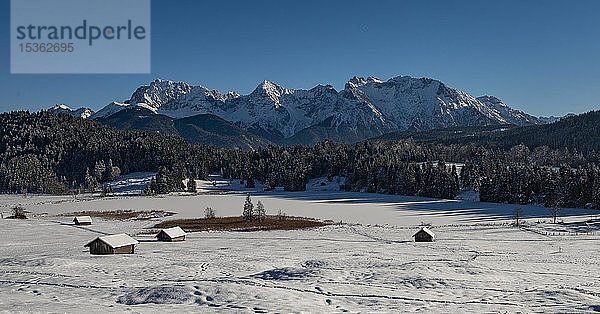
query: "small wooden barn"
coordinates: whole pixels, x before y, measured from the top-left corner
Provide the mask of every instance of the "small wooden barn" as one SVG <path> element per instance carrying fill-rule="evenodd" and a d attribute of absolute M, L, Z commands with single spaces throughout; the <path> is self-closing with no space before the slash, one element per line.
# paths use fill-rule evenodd
<path fill-rule="evenodd" d="M 172 242 L 181 241 L 185 241 L 186 233 L 185 231 L 178 226 L 174 227 L 161 230 L 156 236 L 157 240 L 159 241 Z"/>
<path fill-rule="evenodd" d="M 433 242 L 435 238 L 435 234 L 429 229 L 426 227 L 422 227 L 418 232 L 413 235 L 415 242 Z"/>
<path fill-rule="evenodd" d="M 139 243 L 138 241 L 125 234 L 114 234 L 116 235 L 111 235 L 99 237 L 90 242 L 83 247 L 90 247 L 90 254 L 134 254 L 135 245 Z"/>
<path fill-rule="evenodd" d="M 91 225 L 92 223 L 92 218 L 89 216 L 76 216 L 73 220 L 73 222 L 77 225 Z"/>

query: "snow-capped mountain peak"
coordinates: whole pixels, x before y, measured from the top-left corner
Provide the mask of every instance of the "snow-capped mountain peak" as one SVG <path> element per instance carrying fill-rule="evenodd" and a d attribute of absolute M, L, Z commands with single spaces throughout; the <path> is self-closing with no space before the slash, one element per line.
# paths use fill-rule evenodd
<path fill-rule="evenodd" d="M 383 81 L 375 77 L 371 76 L 367 77 L 368 78 L 354 76 L 353 78 L 352 78 L 346 83 L 345 88 L 349 89 L 350 88 L 354 87 L 355 88 L 363 86 L 369 83 L 383 83 Z"/>
<path fill-rule="evenodd" d="M 280 98 L 284 95 L 292 94 L 294 92 L 292 89 L 288 89 L 267 80 L 262 81 L 250 95 L 251 96 L 259 98 L 267 98 L 271 100 L 274 104 L 277 107 L 281 106 Z"/>
<path fill-rule="evenodd" d="M 55 106 L 50 109 L 51 110 L 65 110 L 72 111 L 72 109 L 68 106 L 64 104 L 56 104 Z"/>
<path fill-rule="evenodd" d="M 238 92 L 232 91 L 227 92 L 225 95 L 224 95 L 226 99 L 227 100 L 240 97 L 241 96 Z"/>
<path fill-rule="evenodd" d="M 79 117 L 84 119 L 88 118 L 94 114 L 94 111 L 89 108 L 81 107 L 83 108 L 75 109 L 75 110 L 65 104 L 57 104 L 48 110 L 51 112 L 56 113 L 67 114 L 75 117 Z"/>
<path fill-rule="evenodd" d="M 188 93 L 192 90 L 192 86 L 184 82 L 176 82 L 169 80 L 156 79 L 148 85 L 139 87 L 133 94 L 131 98 L 127 101 L 125 103 L 131 104 L 144 103 L 157 109 L 163 105 L 173 100 L 175 100 Z"/>

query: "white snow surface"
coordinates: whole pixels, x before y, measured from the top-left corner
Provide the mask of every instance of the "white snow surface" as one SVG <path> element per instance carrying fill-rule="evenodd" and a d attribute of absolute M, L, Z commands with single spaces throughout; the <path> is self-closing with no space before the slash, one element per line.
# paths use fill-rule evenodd
<path fill-rule="evenodd" d="M 105 198 L 83 195 L 77 197 L 4 195 L 0 197 L 0 210 L 6 212 L 19 203 L 29 211 L 27 220 L 0 219 L 0 312 L 81 312 L 102 313 L 229 312 L 254 313 L 405 312 L 449 313 L 516 312 L 588 312 L 600 310 L 600 284 L 597 276 L 600 266 L 597 256 L 600 224 L 592 212 L 580 209 L 561 211 L 562 224 L 551 224 L 547 208 L 523 205 L 521 227 L 511 226 L 515 206 L 510 205 L 348 192 L 262 192 L 241 189 L 221 194 L 210 191 L 194 195 L 177 194 L 152 197 L 121 196 Z M 261 200 L 270 215 L 281 210 L 290 215 L 305 216 L 345 222 L 315 229 L 261 232 L 193 232 L 187 234 L 187 241 L 175 243 L 156 242 L 148 229 L 164 219 L 202 217 L 204 208 L 211 206 L 218 216 L 240 215 L 247 191 L 254 202 Z M 143 210 L 163 209 L 178 213 L 172 217 L 147 220 L 96 220 L 94 226 L 74 226 L 69 217 L 57 214 L 86 210 L 116 210 L 120 209 Z M 127 232 L 139 241 L 134 255 L 93 256 L 83 245 L 99 236 Z M 414 243 L 410 237 L 424 225 L 436 233 L 436 242 Z"/>

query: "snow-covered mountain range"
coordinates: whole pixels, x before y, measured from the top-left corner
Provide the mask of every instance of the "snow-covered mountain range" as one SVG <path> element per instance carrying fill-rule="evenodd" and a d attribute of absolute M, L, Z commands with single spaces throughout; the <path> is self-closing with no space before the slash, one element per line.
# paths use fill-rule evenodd
<path fill-rule="evenodd" d="M 327 138 L 347 142 L 352 142 L 400 130 L 425 130 L 455 126 L 479 126 L 501 124 L 527 125 L 545 123 L 541 119 L 509 107 L 496 97 L 490 96 L 475 97 L 450 87 L 440 81 L 428 78 L 415 78 L 407 76 L 400 76 L 383 81 L 373 77 L 354 77 L 346 83 L 344 89 L 337 91 L 330 85 L 320 85 L 308 90 L 286 88 L 269 81 L 261 82 L 252 93 L 245 95 L 233 92 L 223 93 L 200 86 L 192 86 L 187 83 L 156 79 L 148 85 L 138 87 L 129 100 L 122 102 L 113 102 L 91 116 L 92 119 L 106 118 L 124 109 L 139 107 L 147 109 L 158 115 L 163 115 L 176 119 L 202 114 L 212 114 L 273 142 L 284 143 L 309 143 Z"/>

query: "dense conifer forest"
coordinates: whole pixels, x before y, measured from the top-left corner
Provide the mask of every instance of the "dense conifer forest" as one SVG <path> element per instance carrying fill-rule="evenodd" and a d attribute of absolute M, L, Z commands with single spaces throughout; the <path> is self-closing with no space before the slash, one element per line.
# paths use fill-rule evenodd
<path fill-rule="evenodd" d="M 455 198 L 461 191 L 470 190 L 478 191 L 482 201 L 522 204 L 542 204 L 549 207 L 581 207 L 600 208 L 600 180 L 599 155 L 592 144 L 585 150 L 575 150 L 577 141 L 588 140 L 585 136 L 576 134 L 573 128 L 567 128 L 565 137 L 552 130 L 556 145 L 535 144 L 530 147 L 515 142 L 513 146 L 496 145 L 491 147 L 482 143 L 426 144 L 410 140 L 384 141 L 367 141 L 349 145 L 325 141 L 312 146 L 271 146 L 254 150 L 225 149 L 212 146 L 190 144 L 179 138 L 146 132 L 116 130 L 92 121 L 47 112 L 31 113 L 22 111 L 0 114 L 0 193 L 43 193 L 58 194 L 101 190 L 104 183 L 122 174 L 144 171 L 158 172 L 156 177 L 146 189 L 146 193 L 164 193 L 185 189 L 182 180 L 206 178 L 209 173 L 219 173 L 228 178 L 243 179 L 249 187 L 257 180 L 263 182 L 267 189 L 282 185 L 286 191 L 303 191 L 310 178 L 344 176 L 346 190 L 443 198 Z M 589 113 L 584 119 L 590 119 Z"/>
<path fill-rule="evenodd" d="M 387 133 L 378 138 L 388 140 L 396 140 L 412 138 L 419 142 L 432 142 L 442 144 L 476 144 L 491 148 L 509 149 L 515 145 L 523 144 L 531 148 L 545 146 L 554 149 L 568 148 L 573 151 L 588 153 L 595 151 L 594 161 L 598 161 L 598 152 L 600 152 L 600 111 L 591 111 L 578 115 L 565 117 L 553 123 L 520 127 L 512 125 L 492 125 L 485 127 L 457 127 L 424 131 L 408 131 Z"/>

